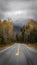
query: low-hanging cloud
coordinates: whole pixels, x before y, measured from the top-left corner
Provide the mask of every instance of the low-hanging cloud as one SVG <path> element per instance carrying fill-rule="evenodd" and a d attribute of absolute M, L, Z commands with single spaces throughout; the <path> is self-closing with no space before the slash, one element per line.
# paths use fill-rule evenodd
<path fill-rule="evenodd" d="M 13 18 L 15 20 L 19 18 L 23 18 L 22 17 L 25 19 L 29 18 L 33 18 L 33 19 L 37 20 L 37 0 L 0 0 L 0 19 L 5 19 L 9 17 Z M 19 10 L 21 13 L 22 14 L 19 14 Z M 17 15 L 14 14 L 17 12 Z M 22 10 L 23 12 L 24 13 L 21 12 Z"/>

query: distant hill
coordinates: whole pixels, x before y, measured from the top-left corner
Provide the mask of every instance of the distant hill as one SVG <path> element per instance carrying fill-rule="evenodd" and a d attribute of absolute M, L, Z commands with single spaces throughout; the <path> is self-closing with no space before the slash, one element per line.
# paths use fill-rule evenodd
<path fill-rule="evenodd" d="M 22 18 L 20 19 L 19 19 L 13 22 L 14 24 L 14 25 L 22 27 L 27 24 L 26 20 Z"/>
<path fill-rule="evenodd" d="M 27 24 L 29 24 L 30 28 L 30 29 L 37 28 L 37 22 L 31 19 L 29 19 L 28 21 L 27 19 Z"/>
<path fill-rule="evenodd" d="M 37 22 L 32 19 L 26 19 L 28 20 L 23 19 L 25 20 L 16 20 L 14 26 L 14 33 L 16 33 L 20 32 L 20 29 L 25 25 L 29 24 L 29 29 L 37 28 Z M 20 21 L 20 22 L 19 23 L 19 21 Z"/>
<path fill-rule="evenodd" d="M 14 26 L 14 33 L 16 33 L 20 32 L 21 26 L 15 25 Z"/>
<path fill-rule="evenodd" d="M 37 21 L 36 21 L 32 19 L 28 19 L 27 22 L 27 23 L 32 24 L 30 23 L 34 24 L 37 24 Z"/>

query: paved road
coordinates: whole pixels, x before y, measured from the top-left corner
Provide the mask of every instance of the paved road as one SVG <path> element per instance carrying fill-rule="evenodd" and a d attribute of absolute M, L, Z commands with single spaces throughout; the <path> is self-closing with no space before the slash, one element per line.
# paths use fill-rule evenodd
<path fill-rule="evenodd" d="M 26 45 L 22 44 L 17 44 L 15 43 L 14 45 L 8 48 L 1 51 L 0 52 L 0 65 L 37 65 L 37 48 L 36 50 L 28 47 Z"/>

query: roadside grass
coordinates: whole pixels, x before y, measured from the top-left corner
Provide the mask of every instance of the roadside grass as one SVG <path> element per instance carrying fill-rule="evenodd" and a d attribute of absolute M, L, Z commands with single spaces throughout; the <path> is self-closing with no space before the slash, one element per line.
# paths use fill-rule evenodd
<path fill-rule="evenodd" d="M 9 42 L 11 43 L 4 44 L 0 44 L 0 51 L 14 44 L 14 42 Z M 27 43 L 19 42 L 19 44 L 25 44 L 29 47 L 31 47 L 37 49 L 37 43 Z M 16 43 L 18 43 L 17 41 Z"/>
<path fill-rule="evenodd" d="M 4 44 L 0 44 L 0 51 L 14 44 L 13 42 L 9 42 L 11 43 Z"/>
<path fill-rule="evenodd" d="M 37 43 L 28 43 L 27 46 L 37 49 Z"/>

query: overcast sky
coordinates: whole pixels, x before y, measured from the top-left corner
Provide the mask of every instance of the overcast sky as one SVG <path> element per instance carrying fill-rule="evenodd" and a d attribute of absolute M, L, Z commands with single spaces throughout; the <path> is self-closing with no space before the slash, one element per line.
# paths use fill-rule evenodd
<path fill-rule="evenodd" d="M 37 20 L 37 0 L 0 0 L 0 19 L 4 19 L 11 18 L 14 20 L 21 18 L 27 19 L 30 18 Z"/>

